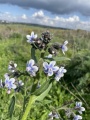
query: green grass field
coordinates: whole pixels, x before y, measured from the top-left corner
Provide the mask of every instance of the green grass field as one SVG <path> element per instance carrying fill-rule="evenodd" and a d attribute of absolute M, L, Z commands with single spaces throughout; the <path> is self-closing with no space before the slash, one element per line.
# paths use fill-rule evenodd
<path fill-rule="evenodd" d="M 7 73 L 8 69 L 8 65 L 10 61 L 14 61 L 18 66 L 18 70 L 24 71 L 26 68 L 26 64 L 29 59 L 30 61 L 31 55 L 31 50 L 30 52 L 31 47 L 29 43 L 27 43 L 26 36 L 27 34 L 31 34 L 32 30 L 33 31 L 41 37 L 41 33 L 47 30 L 49 30 L 52 35 L 52 39 L 51 43 L 57 42 L 62 43 L 66 40 L 68 40 L 69 44 L 68 45 L 68 51 L 67 51 L 65 56 L 64 56 L 62 52 L 59 52 L 59 56 L 65 57 L 67 57 L 72 60 L 68 61 L 61 60 L 60 63 L 58 59 L 58 64 L 65 65 L 67 72 L 65 75 L 60 84 L 53 82 L 52 88 L 49 93 L 42 102 L 35 102 L 28 116 L 27 120 L 47 120 L 47 117 L 50 111 L 55 107 L 54 109 L 59 107 L 59 108 L 69 103 L 69 107 L 71 107 L 75 105 L 75 101 L 77 101 L 81 100 L 86 110 L 82 115 L 83 116 L 83 120 L 90 120 L 90 32 L 86 31 L 78 30 L 66 30 L 49 28 L 39 27 L 21 24 L 0 24 L 0 79 L 4 80 L 4 74 Z M 22 79 L 25 84 L 24 88 L 25 90 L 27 85 L 28 89 L 26 97 L 23 89 L 20 93 L 15 93 L 14 92 L 14 91 L 9 95 L 7 94 L 5 89 L 0 88 L 0 120 L 20 120 L 21 116 L 22 116 L 28 101 L 29 95 L 30 95 L 29 91 L 29 87 L 31 83 L 32 83 L 31 78 L 22 76 L 18 79 Z M 15 94 L 16 99 L 12 118 L 11 119 L 8 110 L 11 98 L 11 97 Z M 64 120 L 68 120 L 65 115 L 63 110 L 62 110 L 58 112 L 60 113 L 62 119 Z M 40 56 L 40 52 L 38 49 L 36 52 L 37 58 L 41 57 Z M 44 77 L 42 76 L 41 80 L 43 84 Z M 25 106 L 23 106 L 24 98 L 25 100 Z M 47 57 L 48 53 L 48 52 L 44 53 Z"/>

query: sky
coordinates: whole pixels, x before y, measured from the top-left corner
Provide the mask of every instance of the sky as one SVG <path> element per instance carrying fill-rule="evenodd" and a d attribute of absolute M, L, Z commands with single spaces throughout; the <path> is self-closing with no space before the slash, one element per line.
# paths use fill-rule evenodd
<path fill-rule="evenodd" d="M 0 20 L 4 20 L 17 22 L 21 22 L 32 23 L 51 26 L 57 27 L 60 27 L 74 29 L 80 29 L 89 30 L 90 32 L 90 0 L 0 0 Z"/>

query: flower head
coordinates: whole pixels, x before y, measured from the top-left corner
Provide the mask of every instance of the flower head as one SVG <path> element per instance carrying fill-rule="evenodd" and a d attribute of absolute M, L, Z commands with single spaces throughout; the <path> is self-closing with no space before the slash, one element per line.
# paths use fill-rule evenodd
<path fill-rule="evenodd" d="M 56 81 L 60 81 L 58 80 L 65 75 L 63 74 L 67 72 L 67 70 L 63 68 L 65 67 L 60 67 L 58 71 L 56 72 L 55 77 Z"/>
<path fill-rule="evenodd" d="M 31 61 L 30 59 L 28 63 L 27 61 L 26 71 L 33 77 L 34 76 L 36 76 L 36 72 L 38 71 L 38 67 L 34 65 L 35 63 L 35 62 L 32 58 Z"/>
<path fill-rule="evenodd" d="M 50 119 L 51 120 L 53 120 L 53 118 L 59 119 L 59 117 L 57 113 L 55 112 L 50 112 L 48 115 Z"/>
<path fill-rule="evenodd" d="M 15 72 L 15 70 L 17 66 L 17 64 L 12 61 L 10 61 L 8 68 L 9 71 L 14 72 Z"/>
<path fill-rule="evenodd" d="M 67 39 L 62 46 L 61 44 L 61 48 L 64 55 L 65 55 L 65 51 L 69 50 L 68 49 L 66 45 L 68 44 L 68 43 Z"/>
<path fill-rule="evenodd" d="M 54 72 L 58 71 L 59 67 L 58 66 L 54 66 L 56 63 L 56 61 L 51 61 L 49 64 L 46 62 L 43 63 L 44 71 L 47 75 L 48 73 L 48 76 L 52 76 L 54 73 Z"/>
<path fill-rule="evenodd" d="M 86 108 L 82 107 L 82 102 L 76 102 L 76 104 L 75 109 L 78 110 L 79 113 L 82 114 L 82 111 L 85 111 L 85 109 Z"/>
<path fill-rule="evenodd" d="M 22 81 L 23 80 L 18 80 L 20 81 L 16 81 L 16 84 L 17 86 L 15 90 L 17 92 L 19 92 L 24 84 Z"/>
<path fill-rule="evenodd" d="M 12 89 L 16 89 L 16 85 L 13 83 L 15 83 L 15 79 L 13 78 L 6 77 L 5 80 L 5 87 L 9 88 L 8 89 L 8 90 Z"/>
<path fill-rule="evenodd" d="M 32 43 L 33 43 L 36 38 L 37 38 L 37 34 L 34 35 L 34 32 L 32 30 L 31 35 L 27 35 L 26 38 L 27 38 L 27 42 Z"/>
<path fill-rule="evenodd" d="M 74 120 L 81 120 L 82 118 L 83 117 L 79 115 L 75 115 L 73 119 Z"/>
<path fill-rule="evenodd" d="M 18 84 L 19 86 L 23 86 L 24 84 L 21 79 L 20 81 L 19 79 Z"/>

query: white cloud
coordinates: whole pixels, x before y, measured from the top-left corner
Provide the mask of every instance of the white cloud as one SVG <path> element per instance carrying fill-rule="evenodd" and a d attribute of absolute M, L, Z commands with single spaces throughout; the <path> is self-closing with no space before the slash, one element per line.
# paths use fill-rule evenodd
<path fill-rule="evenodd" d="M 79 17 L 78 16 L 74 16 L 73 17 L 69 17 L 69 18 L 65 20 L 68 22 L 78 22 L 79 21 Z"/>
<path fill-rule="evenodd" d="M 19 22 L 35 23 L 38 24 L 51 26 L 56 27 L 70 28 L 73 29 L 80 29 L 89 30 L 90 32 L 90 20 L 86 21 L 81 20 L 79 17 L 79 16 L 76 15 L 68 17 L 69 18 L 65 18 L 61 16 L 57 16 L 53 18 L 52 18 L 49 16 L 45 15 L 43 11 L 41 9 L 40 11 L 33 13 L 32 16 L 26 16 L 26 14 L 24 14 L 20 16 L 15 16 L 8 12 L 0 13 L 0 19 L 5 20 Z"/>
<path fill-rule="evenodd" d="M 80 20 L 78 16 L 74 16 L 67 18 L 60 17 L 56 16 L 55 19 L 56 21 L 67 22 L 78 22 Z"/>
<path fill-rule="evenodd" d="M 42 10 L 41 10 L 37 12 L 35 12 L 32 16 L 32 17 L 39 18 L 39 19 L 44 17 L 45 16 Z"/>
<path fill-rule="evenodd" d="M 1 12 L 0 15 L 0 20 L 1 20 L 14 21 L 18 18 L 17 17 L 12 15 L 10 12 Z"/>
<path fill-rule="evenodd" d="M 26 20 L 27 18 L 26 14 L 23 14 L 21 17 L 21 18 Z"/>

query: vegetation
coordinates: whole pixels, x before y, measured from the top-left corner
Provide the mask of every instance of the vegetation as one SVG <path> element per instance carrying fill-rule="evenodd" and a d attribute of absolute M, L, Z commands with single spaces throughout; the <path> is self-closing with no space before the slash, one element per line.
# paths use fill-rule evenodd
<path fill-rule="evenodd" d="M 26 65 L 27 61 L 31 59 L 30 57 L 31 51 L 30 52 L 31 47 L 29 43 L 27 43 L 26 37 L 27 33 L 29 35 L 33 31 L 41 37 L 41 33 L 47 30 L 49 30 L 52 35 L 52 39 L 51 43 L 57 42 L 62 43 L 66 40 L 68 40 L 69 44 L 68 45 L 68 50 L 64 56 L 62 52 L 60 50 L 58 54 L 59 58 L 63 56 L 63 58 L 66 57 L 70 59 L 71 60 L 57 59 L 56 60 L 58 65 L 64 65 L 67 70 L 67 71 L 64 76 L 60 81 L 60 83 L 54 82 L 52 84 L 52 88 L 49 92 L 49 93 L 45 98 L 43 101 L 36 101 L 34 105 L 33 105 L 29 114 L 27 120 L 46 120 L 48 119 L 48 115 L 52 110 L 61 108 L 64 106 L 72 107 L 75 106 L 75 102 L 78 101 L 82 101 L 84 106 L 86 110 L 85 111 L 82 115 L 83 116 L 83 120 L 90 120 L 90 68 L 90 39 L 90 32 L 86 31 L 79 30 L 69 30 L 59 29 L 39 27 L 21 24 L 0 24 L 0 79 L 4 80 L 4 74 L 7 73 L 8 69 L 8 65 L 10 61 L 14 61 L 18 66 L 18 70 L 22 71 L 26 70 Z M 0 88 L 0 120 L 20 120 L 27 106 L 30 94 L 30 86 L 32 82 L 31 78 L 27 76 L 23 77 L 24 76 L 20 76 L 19 80 L 22 80 L 25 84 L 20 91 L 15 93 L 13 89 L 12 94 L 7 94 L 7 93 L 6 89 L 4 89 Z M 63 110 L 59 110 L 60 118 L 62 120 L 68 120 L 68 119 L 65 115 L 65 111 Z M 36 49 L 37 58 L 41 57 L 40 56 L 40 51 Z M 42 84 L 45 82 L 43 75 L 40 80 Z M 45 56 L 47 56 L 48 55 L 48 51 L 46 51 Z M 25 93 L 26 86 L 27 86 L 27 92 Z M 13 95 L 15 96 L 15 102 L 14 100 Z M 9 104 L 13 102 L 13 104 Z"/>

